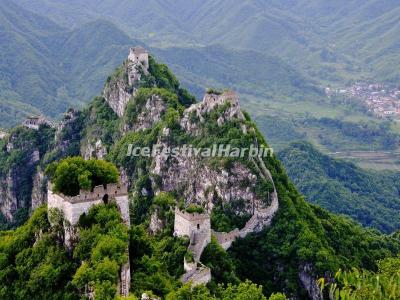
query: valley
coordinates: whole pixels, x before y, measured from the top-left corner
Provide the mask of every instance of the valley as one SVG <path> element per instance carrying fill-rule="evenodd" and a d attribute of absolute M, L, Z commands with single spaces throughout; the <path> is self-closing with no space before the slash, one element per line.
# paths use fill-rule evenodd
<path fill-rule="evenodd" d="M 2 15 L 2 23 L 6 24 L 8 44 L 1 44 L 3 56 L 9 61 L 15 58 L 16 49 L 23 49 L 18 58 L 27 63 L 22 68 L 11 71 L 5 66 L 0 69 L 5 76 L 0 83 L 0 127 L 7 128 L 21 122 L 29 115 L 44 115 L 57 120 L 68 107 L 81 107 L 100 91 L 107 74 L 120 64 L 128 47 L 137 44 L 146 45 L 163 61 L 167 63 L 186 87 L 199 99 L 208 87 L 234 88 L 240 93 L 244 107 L 257 121 L 264 133 L 272 137 L 271 143 L 278 150 L 299 137 L 313 143 L 325 153 L 369 150 L 370 144 L 361 138 L 354 142 L 336 128 L 323 122 L 316 124 L 315 119 L 331 118 L 356 125 L 370 122 L 382 127 L 380 135 L 400 135 L 400 128 L 395 122 L 386 127 L 386 121 L 371 116 L 363 101 L 350 101 L 340 96 L 326 97 L 325 86 L 332 86 L 333 91 L 342 90 L 352 82 L 359 80 L 366 82 L 386 82 L 391 86 L 396 79 L 396 75 L 391 70 L 392 63 L 386 67 L 388 76 L 382 76 L 381 70 L 387 59 L 395 61 L 397 56 L 388 53 L 383 61 L 364 56 L 363 49 L 372 48 L 367 42 L 377 40 L 377 33 L 372 31 L 369 39 L 357 48 L 347 44 L 357 27 L 344 34 L 339 34 L 346 28 L 347 16 L 343 11 L 362 7 L 355 20 L 359 20 L 366 11 L 372 10 L 370 24 L 375 19 L 387 19 L 388 24 L 385 28 L 390 36 L 393 29 L 390 22 L 398 8 L 392 3 L 377 10 L 374 0 L 359 5 L 343 3 L 329 6 L 321 3 L 303 4 L 310 10 L 330 12 L 324 17 L 317 17 L 314 25 L 300 4 L 293 5 L 290 1 L 245 2 L 230 12 L 231 16 L 212 20 L 219 10 L 225 11 L 226 1 L 214 5 L 208 1 L 194 5 L 170 2 L 168 8 L 154 1 L 146 4 L 135 0 L 138 11 L 133 10 L 134 4 L 123 3 L 117 7 L 110 6 L 110 1 L 92 1 L 83 9 L 76 9 L 80 6 L 76 1 L 60 4 L 43 1 L 34 2 L 15 0 L 16 5 L 4 0 Z M 398 147 L 388 146 L 377 141 L 372 145 L 374 151 L 393 151 L 384 164 L 375 164 L 376 157 L 370 155 L 357 159 L 350 156 L 350 160 L 364 167 L 398 169 L 398 161 L 394 158 Z M 257 15 L 254 23 L 244 22 L 243 28 L 233 23 L 231 19 L 244 20 L 240 10 Z M 150 16 L 155 21 L 150 24 L 142 21 L 150 11 L 155 12 Z M 394 43 L 382 42 L 380 48 L 387 46 L 386 52 L 390 53 Z M 392 112 L 393 105 L 386 110 L 380 105 L 375 109 Z M 221 33 L 222 28 L 234 28 L 227 34 Z M 42 70 L 35 75 L 30 73 L 30 69 Z M 247 32 L 246 37 L 234 33 L 239 31 Z M 191 19 L 194 10 L 198 11 L 198 16 Z M 133 13 L 137 18 L 129 18 L 129 12 Z M 267 130 L 271 122 L 278 123 Z M 355 50 L 360 55 L 352 55 Z"/>

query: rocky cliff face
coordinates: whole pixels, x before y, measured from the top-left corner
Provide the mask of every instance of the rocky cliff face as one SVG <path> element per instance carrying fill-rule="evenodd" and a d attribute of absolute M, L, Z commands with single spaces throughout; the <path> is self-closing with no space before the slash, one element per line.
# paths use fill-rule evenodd
<path fill-rule="evenodd" d="M 166 191 L 181 191 L 186 200 L 187 204 L 194 203 L 202 205 L 206 207 L 211 211 L 216 201 L 222 200 L 225 203 L 240 200 L 245 206 L 237 213 L 242 214 L 246 213 L 251 214 L 254 212 L 254 207 L 263 205 L 263 200 L 258 197 L 254 191 L 257 181 L 257 174 L 247 166 L 239 162 L 235 162 L 230 168 L 215 167 L 211 166 L 199 156 L 193 157 L 185 155 L 179 155 L 173 158 L 164 156 L 161 154 L 155 157 L 151 172 L 162 178 L 162 189 Z M 217 122 L 219 127 L 230 121 L 237 121 L 240 123 L 244 121 L 244 117 L 239 105 L 238 96 L 232 92 L 226 92 L 222 94 L 207 93 L 201 103 L 193 104 L 183 112 L 183 116 L 180 122 L 181 129 L 189 135 L 196 136 L 202 134 L 202 123 L 206 122 L 205 117 L 213 111 L 223 108 Z M 161 145 L 160 150 L 174 147 L 171 141 L 169 129 L 164 129 L 162 134 L 159 138 L 157 144 Z M 244 122 L 241 126 L 245 128 Z"/>
<path fill-rule="evenodd" d="M 185 110 L 181 121 L 181 127 L 185 129 L 189 133 L 193 135 L 198 135 L 201 133 L 198 126 L 205 122 L 205 116 L 217 108 L 225 105 L 228 106 L 224 111 L 219 117 L 217 122 L 219 126 L 232 119 L 244 120 L 244 116 L 240 108 L 239 101 L 237 94 L 231 91 L 227 91 L 221 94 L 212 92 L 207 92 L 204 97 L 202 102 L 195 104 L 191 105 L 188 109 Z"/>
<path fill-rule="evenodd" d="M 31 197 L 31 207 L 32 211 L 44 204 L 46 204 L 47 200 L 47 184 L 48 180 L 43 171 L 39 169 L 40 170 L 37 170 L 33 177 L 33 185 Z"/>
<path fill-rule="evenodd" d="M 142 64 L 140 61 L 133 61 L 129 59 L 123 63 L 123 65 L 117 74 L 113 77 L 108 78 L 105 87 L 103 91 L 103 96 L 107 102 L 113 110 L 119 117 L 123 116 L 127 105 L 132 96 L 134 95 L 137 90 L 140 81 L 142 76 L 148 73 L 147 65 Z"/>
<path fill-rule="evenodd" d="M 14 171 L 10 170 L 5 178 L 1 178 L 0 194 L 1 200 L 1 204 L 0 208 L 1 212 L 10 222 L 13 218 L 13 216 L 19 206 L 19 202 L 16 195 L 16 187 L 18 182 L 18 178 Z"/>
<path fill-rule="evenodd" d="M 102 140 L 100 139 L 99 139 L 94 143 L 90 143 L 89 141 L 83 151 L 83 155 L 86 160 L 93 159 L 93 158 L 100 159 L 104 159 L 107 154 L 107 149 L 103 144 Z"/>
<path fill-rule="evenodd" d="M 6 217 L 9 221 L 13 220 L 16 212 L 20 209 L 28 211 L 32 210 L 45 203 L 47 196 L 47 179 L 44 173 L 44 169 L 48 163 L 66 156 L 71 156 L 79 154 L 80 133 L 82 130 L 82 124 L 79 112 L 71 110 L 65 116 L 55 130 L 47 125 L 42 126 L 37 129 L 31 129 L 23 127 L 18 127 L 12 130 L 10 134 L 5 137 L 1 144 L 0 157 L 2 164 L 0 168 L 0 210 Z"/>
<path fill-rule="evenodd" d="M 162 116 L 166 111 L 166 105 L 162 98 L 158 95 L 154 94 L 149 96 L 145 102 L 144 106 L 140 108 L 139 112 L 133 124 L 126 124 L 124 128 L 124 132 L 133 131 L 138 131 L 151 128 L 155 124 L 160 121 Z"/>
<path fill-rule="evenodd" d="M 28 157 L 28 159 L 20 164 L 15 164 L 9 168 L 6 175 L 1 178 L 0 195 L 0 209 L 2 213 L 9 221 L 13 221 L 14 215 L 19 209 L 30 209 L 31 199 L 31 194 L 33 187 L 33 178 L 39 157 L 38 151 L 35 150 L 29 154 L 25 153 Z"/>
<path fill-rule="evenodd" d="M 323 300 L 323 297 L 321 291 L 318 286 L 317 282 L 317 278 L 313 275 L 313 269 L 311 264 L 308 264 L 301 266 L 299 273 L 299 278 L 304 288 L 307 292 L 311 300 Z"/>
<path fill-rule="evenodd" d="M 220 234 L 219 239 L 226 249 L 231 247 L 233 240 L 255 232 L 259 233 L 248 246 L 257 248 L 257 264 L 253 268 L 268 268 L 269 273 L 264 273 L 267 285 L 272 282 L 284 288 L 290 286 L 293 296 L 302 285 L 312 299 L 320 300 L 312 264 L 305 265 L 296 259 L 304 244 L 308 244 L 308 235 L 301 236 L 300 228 L 290 228 L 288 241 L 282 238 L 289 223 L 301 224 L 305 232 L 324 232 L 324 229 L 312 223 L 319 219 L 291 186 L 284 172 L 275 158 L 215 158 L 186 155 L 166 156 L 160 153 L 152 157 L 131 158 L 126 155 L 129 145 L 151 146 L 158 145 L 160 150 L 186 146 L 210 147 L 215 143 L 231 144 L 238 147 L 265 144 L 254 125 L 241 111 L 237 94 L 230 92 L 221 93 L 209 91 L 201 102 L 190 105 L 191 101 L 181 101 L 185 96 L 175 78 L 162 67 L 152 74 L 154 81 L 146 85 L 146 89 L 141 89 L 147 71 L 141 63 L 128 60 L 107 82 L 101 97 L 90 104 L 97 107 L 80 112 L 70 111 L 51 136 L 51 145 L 43 148 L 44 141 L 36 134 L 29 143 L 32 147 L 11 138 L 2 142 L 1 162 L 6 161 L 9 167 L 0 175 L 0 209 L 10 219 L 19 207 L 34 208 L 43 203 L 44 195 L 41 190 L 47 183 L 42 170 L 49 163 L 64 157 L 82 154 L 87 158 L 97 157 L 110 159 L 122 170 L 123 180 L 134 189 L 131 199 L 133 220 L 140 219 L 147 225 L 150 232 L 156 233 L 169 226 L 168 214 L 172 211 L 169 203 L 166 208 L 154 202 L 154 196 L 164 191 L 173 198 L 173 204 L 188 206 L 193 203 L 204 208 L 210 213 L 215 213 L 220 203 L 232 205 L 234 217 L 242 217 L 243 223 L 240 230 Z M 295 270 L 289 279 L 280 274 L 281 263 L 290 261 Z M 13 153 L 23 148 L 26 160 L 12 161 Z M 312 237 L 321 240 L 318 246 L 331 243 L 323 235 Z M 246 257 L 236 257 L 235 259 L 246 261 Z M 256 274 L 253 279 L 263 281 Z M 250 264 L 256 259 L 252 255 Z M 267 231 L 263 229 L 273 224 Z M 129 114 L 131 106 L 135 109 Z M 232 255 L 235 246 L 230 249 Z"/>

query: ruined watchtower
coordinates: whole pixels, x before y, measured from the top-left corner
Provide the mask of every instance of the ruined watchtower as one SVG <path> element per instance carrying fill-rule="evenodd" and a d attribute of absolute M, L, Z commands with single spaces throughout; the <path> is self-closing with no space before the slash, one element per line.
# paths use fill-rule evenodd
<path fill-rule="evenodd" d="M 47 124 L 49 125 L 49 123 L 44 117 L 34 116 L 30 116 L 24 121 L 23 125 L 28 128 L 36 130 L 39 130 L 40 125 Z"/>
<path fill-rule="evenodd" d="M 184 268 L 186 272 L 180 280 L 184 283 L 191 281 L 193 285 L 204 284 L 211 280 L 211 271 L 200 262 L 201 255 L 206 246 L 211 242 L 211 226 L 209 213 L 189 213 L 176 208 L 175 211 L 174 234 L 179 237 L 186 236 L 190 238 L 190 242 L 188 250 L 192 255 L 192 261 L 188 261 L 184 257 Z"/>
<path fill-rule="evenodd" d="M 190 238 L 193 234 L 199 234 L 204 235 L 209 243 L 211 240 L 211 229 L 210 216 L 204 212 L 204 214 L 198 213 L 190 213 L 179 210 L 177 207 L 175 211 L 175 216 L 174 231 L 177 236 L 186 236 Z"/>
<path fill-rule="evenodd" d="M 140 62 L 143 66 L 145 70 L 148 70 L 149 66 L 149 54 L 147 50 L 140 46 L 136 46 L 138 47 L 134 47 L 130 48 L 130 52 L 128 58 L 131 61 L 135 63 Z"/>
<path fill-rule="evenodd" d="M 106 186 L 97 186 L 91 191 L 87 191 L 81 190 L 79 195 L 72 197 L 57 193 L 54 193 L 51 183 L 48 190 L 48 210 L 50 211 L 55 209 L 61 212 L 64 218 L 64 243 L 67 248 L 71 250 L 73 248 L 74 242 L 78 237 L 79 235 L 77 224 L 81 215 L 88 212 L 91 207 L 98 204 L 115 202 L 120 210 L 121 217 L 126 225 L 130 228 L 129 208 L 128 189 L 126 185 L 110 184 Z M 119 279 L 119 291 L 122 296 L 128 296 L 130 287 L 130 269 L 129 258 L 127 263 L 121 267 Z"/>

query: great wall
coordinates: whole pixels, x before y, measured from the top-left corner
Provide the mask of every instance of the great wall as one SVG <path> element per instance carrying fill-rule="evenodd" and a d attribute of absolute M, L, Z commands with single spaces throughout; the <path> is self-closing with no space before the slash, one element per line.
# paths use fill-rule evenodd
<path fill-rule="evenodd" d="M 252 216 L 241 229 L 237 228 L 229 232 L 218 232 L 211 229 L 210 215 L 206 213 L 188 213 L 175 208 L 174 235 L 181 237 L 187 236 L 189 240 L 188 252 L 191 256 L 185 257 L 183 262 L 185 273 L 181 278 L 182 283 L 189 282 L 193 285 L 205 284 L 211 281 L 211 270 L 199 261 L 204 250 L 211 240 L 213 234 L 223 249 L 228 250 L 237 238 L 245 238 L 249 233 L 259 232 L 269 226 L 279 207 L 278 195 L 271 174 L 260 157 L 255 157 L 252 161 L 259 176 L 263 179 L 272 182 L 273 190 L 269 195 L 269 206 L 265 207 L 261 204 L 255 205 Z M 80 191 L 79 195 L 72 197 L 53 192 L 53 187 L 49 183 L 48 194 L 48 211 L 55 209 L 61 211 L 64 218 L 64 225 L 65 235 L 64 242 L 67 248 L 72 248 L 79 233 L 76 226 L 81 215 L 88 212 L 91 207 L 103 203 L 115 202 L 120 210 L 121 216 L 126 225 L 130 226 L 128 187 L 124 185 L 110 184 L 106 186 L 97 186 L 91 191 Z M 135 88 L 131 91 L 128 87 L 139 81 L 142 74 L 147 74 L 149 66 L 148 52 L 141 47 L 131 48 L 127 63 L 128 82 L 113 81 L 105 88 L 103 95 L 110 106 L 121 118 L 129 100 L 135 92 Z M 202 103 L 195 104 L 186 110 L 180 126 L 193 135 L 199 134 L 199 129 L 191 122 L 189 117 L 191 112 L 195 112 L 201 118 L 203 114 L 228 101 L 230 105 L 229 109 L 218 120 L 218 126 L 232 118 L 245 119 L 240 109 L 237 95 L 231 91 L 220 94 L 207 93 Z M 130 286 L 130 267 L 129 261 L 121 267 L 118 285 L 120 295 L 128 297 Z M 247 133 L 247 127 L 243 126 L 243 133 Z"/>
<path fill-rule="evenodd" d="M 128 189 L 127 185 L 110 184 L 103 186 L 97 186 L 91 191 L 87 191 L 81 190 L 78 196 L 72 197 L 63 195 L 63 194 L 54 192 L 53 186 L 49 182 L 47 203 L 49 212 L 49 217 L 55 211 L 60 212 L 63 218 L 64 234 L 64 244 L 69 250 L 73 249 L 74 244 L 77 239 L 79 232 L 77 225 L 79 221 L 80 216 L 88 212 L 90 208 L 96 205 L 104 203 L 116 203 L 119 209 L 123 222 L 130 228 Z M 130 278 L 130 271 L 129 254 L 128 261 L 121 267 L 118 285 L 119 294 L 126 297 L 129 295 L 131 276 Z M 87 293 L 88 298 L 92 300 L 94 296 L 89 292 Z M 90 286 L 87 291 L 90 291 Z M 127 247 L 126 251 L 129 253 Z"/>
<path fill-rule="evenodd" d="M 188 213 L 175 208 L 175 214 L 174 235 L 179 236 L 188 236 L 190 241 L 188 248 L 188 252 L 192 254 L 192 261 L 187 261 L 186 256 L 183 261 L 185 273 L 181 278 L 182 283 L 190 282 L 193 286 L 208 283 L 211 279 L 211 270 L 202 264 L 200 260 L 202 254 L 205 248 L 211 241 L 211 236 L 214 235 L 221 246 L 225 250 L 229 249 L 234 241 L 238 238 L 245 238 L 249 233 L 259 232 L 271 224 L 272 220 L 279 208 L 279 203 L 277 191 L 271 174 L 260 157 L 256 157 L 256 161 L 252 160 L 259 174 L 262 178 L 271 182 L 273 186 L 273 191 L 270 195 L 271 204 L 267 207 L 260 207 L 256 206 L 252 217 L 246 222 L 245 226 L 241 229 L 236 228 L 229 232 L 218 232 L 211 229 L 210 215 L 207 213 Z"/>

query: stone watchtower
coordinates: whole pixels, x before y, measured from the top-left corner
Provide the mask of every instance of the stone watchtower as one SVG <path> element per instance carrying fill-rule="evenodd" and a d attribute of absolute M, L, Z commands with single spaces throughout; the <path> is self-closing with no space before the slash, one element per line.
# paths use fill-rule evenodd
<path fill-rule="evenodd" d="M 211 241 L 211 228 L 210 217 L 207 213 L 202 214 L 198 213 L 188 213 L 177 208 L 175 210 L 174 235 L 181 237 L 186 236 L 190 238 L 190 242 L 188 250 L 193 256 L 193 261 L 188 261 L 184 257 L 184 268 L 186 272 L 183 276 L 181 280 L 184 283 L 191 281 L 193 285 L 204 284 L 208 283 L 211 279 L 211 271 L 200 262 L 201 255 L 205 248 Z"/>
<path fill-rule="evenodd" d="M 40 125 L 41 125 L 45 124 L 50 125 L 50 121 L 49 123 L 44 117 L 34 116 L 30 116 L 32 117 L 29 117 L 24 121 L 23 126 L 24 126 L 31 129 L 38 130 L 39 130 Z"/>
<path fill-rule="evenodd" d="M 64 218 L 64 242 L 66 247 L 71 250 L 75 241 L 79 235 L 78 230 L 76 226 L 81 215 L 88 212 L 91 207 L 98 204 L 115 202 L 119 209 L 122 218 L 125 224 L 130 228 L 128 189 L 126 185 L 108 184 L 106 187 L 102 186 L 97 186 L 91 191 L 85 191 L 81 190 L 79 195 L 72 197 L 61 194 L 54 193 L 51 185 L 49 186 L 48 193 L 48 211 L 56 209 L 61 212 Z M 119 291 L 122 296 L 128 296 L 130 287 L 130 270 L 129 257 L 128 262 L 121 267 L 119 279 Z"/>
<path fill-rule="evenodd" d="M 135 63 L 136 63 L 140 62 L 143 66 L 145 70 L 148 70 L 149 66 L 149 55 L 148 51 L 143 48 L 144 47 L 136 46 L 138 47 L 134 47 L 130 48 L 130 52 L 128 58 L 131 61 Z"/>
<path fill-rule="evenodd" d="M 186 236 L 190 238 L 195 235 L 202 235 L 207 242 L 207 245 L 211 240 L 211 229 L 210 216 L 207 214 L 193 213 L 189 213 L 180 210 L 176 207 L 175 214 L 174 231 L 177 236 Z"/>

